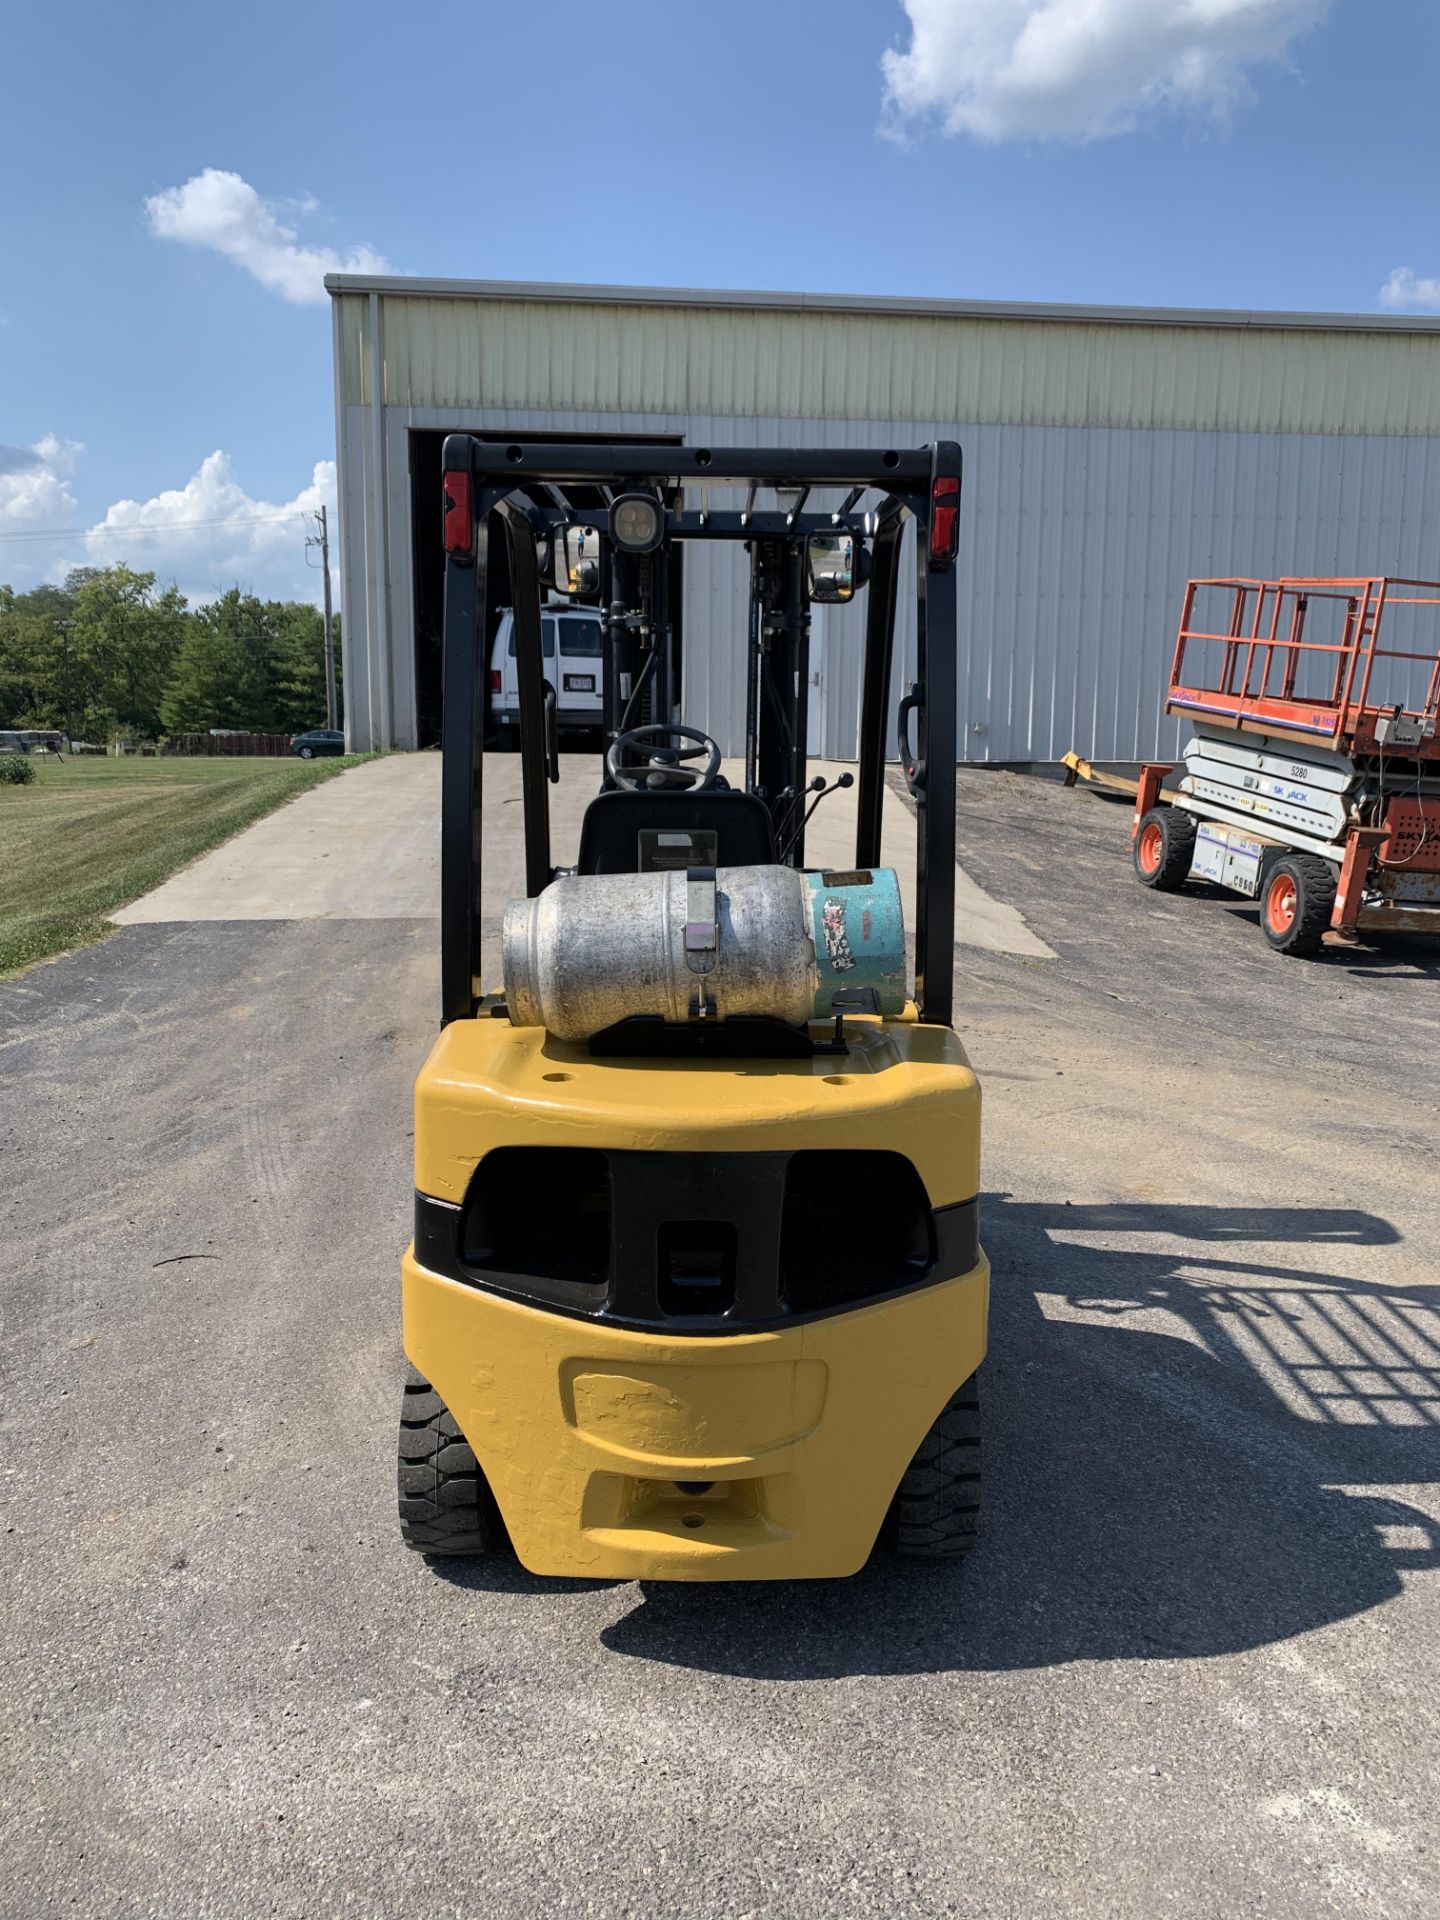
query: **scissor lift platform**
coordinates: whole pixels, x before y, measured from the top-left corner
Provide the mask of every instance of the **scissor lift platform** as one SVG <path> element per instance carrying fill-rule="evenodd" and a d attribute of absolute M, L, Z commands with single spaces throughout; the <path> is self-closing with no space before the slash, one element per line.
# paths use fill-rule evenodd
<path fill-rule="evenodd" d="M 1171 891 L 1196 878 L 1259 899 L 1265 937 L 1284 953 L 1314 953 L 1328 932 L 1348 939 L 1363 931 L 1440 932 L 1440 583 L 1369 576 L 1352 578 L 1215 579 L 1189 581 L 1166 697 L 1166 712 L 1195 722 L 1180 766 L 1149 764 L 1141 770 L 1132 835 L 1137 876 L 1147 886 Z"/>

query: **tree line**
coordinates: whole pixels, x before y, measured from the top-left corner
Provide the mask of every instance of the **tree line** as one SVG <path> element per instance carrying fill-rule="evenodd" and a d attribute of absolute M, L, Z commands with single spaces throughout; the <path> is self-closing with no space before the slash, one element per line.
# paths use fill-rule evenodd
<path fill-rule="evenodd" d="M 176 586 L 158 587 L 155 574 L 118 566 L 74 569 L 60 586 L 46 585 L 21 593 L 0 584 L 0 729 L 62 729 L 76 740 L 107 742 L 112 738 L 157 739 L 169 734 L 205 732 L 213 728 L 280 733 L 299 732 L 326 722 L 323 618 L 316 607 L 300 602 L 263 601 L 237 587 L 207 605 L 192 608 Z M 335 622 L 337 697 L 339 676 L 339 618 Z"/>

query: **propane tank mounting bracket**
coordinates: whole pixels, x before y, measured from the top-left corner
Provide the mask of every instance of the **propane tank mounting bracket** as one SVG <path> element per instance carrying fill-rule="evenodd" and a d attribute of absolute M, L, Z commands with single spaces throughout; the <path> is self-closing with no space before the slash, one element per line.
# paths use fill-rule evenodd
<path fill-rule="evenodd" d="M 687 870 L 686 922 L 684 932 L 685 963 L 690 972 L 703 975 L 712 971 L 717 963 L 719 934 L 715 869 L 711 867 L 693 867 Z"/>

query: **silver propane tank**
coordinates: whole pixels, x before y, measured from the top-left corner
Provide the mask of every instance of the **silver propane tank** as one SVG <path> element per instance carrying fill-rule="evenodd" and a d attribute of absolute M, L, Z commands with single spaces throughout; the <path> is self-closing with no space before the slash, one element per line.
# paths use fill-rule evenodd
<path fill-rule="evenodd" d="M 874 986 L 886 1013 L 900 1012 L 905 1000 L 903 929 L 897 876 L 890 869 L 820 876 L 768 865 L 701 870 L 560 877 L 534 898 L 509 902 L 501 925 L 504 994 L 512 1024 L 544 1027 L 559 1040 L 583 1041 L 630 1015 L 659 1015 L 671 1022 L 764 1014 L 796 1025 L 827 1014 L 836 988 Z"/>

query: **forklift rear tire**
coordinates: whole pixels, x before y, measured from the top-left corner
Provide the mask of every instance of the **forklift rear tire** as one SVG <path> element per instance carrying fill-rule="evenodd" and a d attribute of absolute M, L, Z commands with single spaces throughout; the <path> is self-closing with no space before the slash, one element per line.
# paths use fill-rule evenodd
<path fill-rule="evenodd" d="M 1266 876 L 1261 895 L 1261 926 L 1267 940 L 1278 951 L 1297 957 L 1310 957 L 1319 951 L 1325 931 L 1329 928 L 1337 891 L 1337 878 L 1333 867 L 1318 855 L 1292 854 L 1277 861 Z"/>
<path fill-rule="evenodd" d="M 1133 843 L 1133 858 L 1136 874 L 1143 885 L 1159 891 L 1178 891 L 1188 878 L 1193 860 L 1197 829 L 1194 817 L 1184 810 L 1170 806 L 1161 806 L 1149 810 L 1141 819 Z"/>
<path fill-rule="evenodd" d="M 493 1552 L 504 1535 L 495 1501 L 473 1452 L 441 1397 L 414 1368 L 408 1368 L 402 1399 L 399 1433 L 398 1488 L 401 1532 L 405 1545 L 425 1555 L 475 1555 Z"/>
<path fill-rule="evenodd" d="M 981 1445 L 978 1373 L 956 1392 L 930 1429 L 902 1479 L 890 1509 L 888 1533 L 895 1551 L 905 1557 L 954 1558 L 967 1554 L 976 1543 L 981 1493 Z"/>

